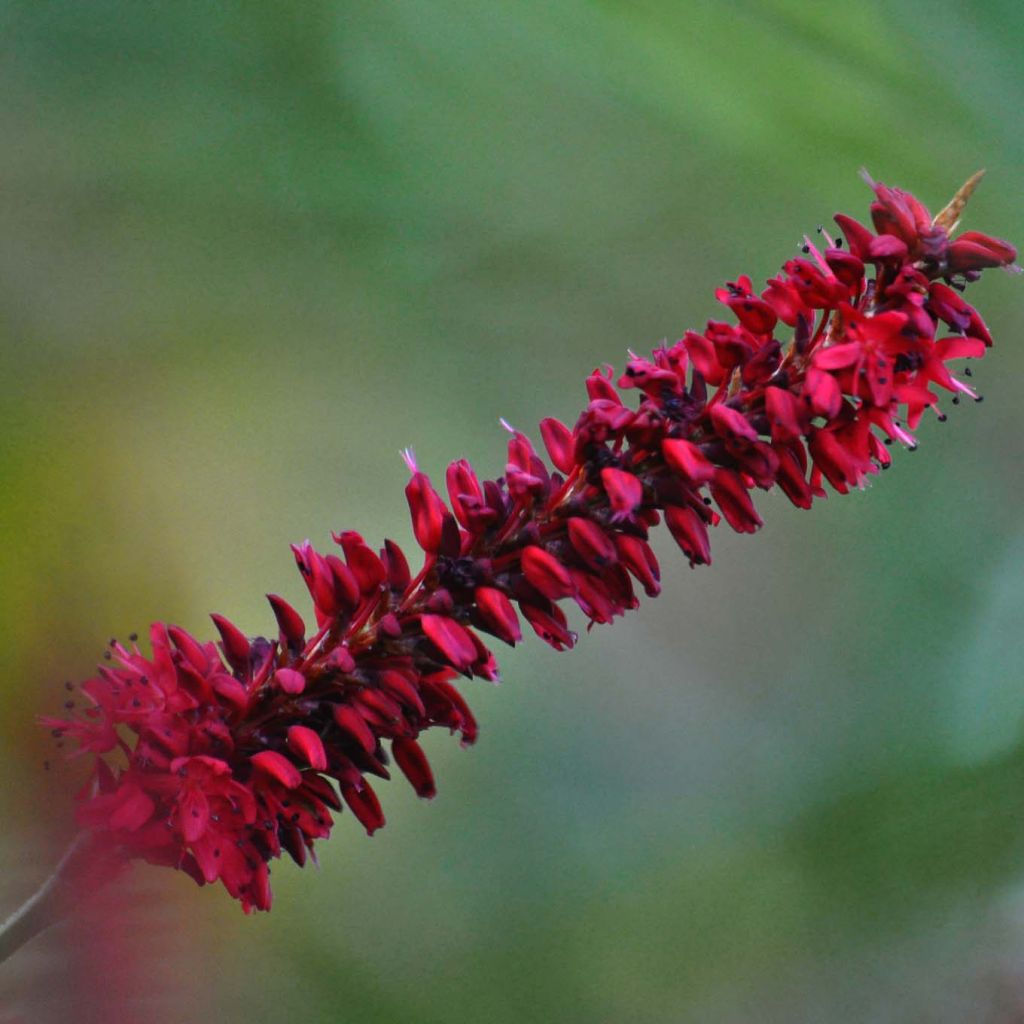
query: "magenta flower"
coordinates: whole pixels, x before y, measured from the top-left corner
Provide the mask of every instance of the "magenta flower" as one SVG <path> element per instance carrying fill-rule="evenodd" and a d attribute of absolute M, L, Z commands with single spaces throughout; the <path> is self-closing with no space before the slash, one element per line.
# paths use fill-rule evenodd
<path fill-rule="evenodd" d="M 662 520 L 692 566 L 711 563 L 710 532 L 722 519 L 737 532 L 755 532 L 761 524 L 753 493 L 777 486 L 800 509 L 825 495 L 824 482 L 843 494 L 890 464 L 887 444 L 916 445 L 911 432 L 943 391 L 975 398 L 948 364 L 982 356 L 992 340 L 981 319 L 959 293 L 988 266 L 1011 267 L 1017 254 L 1010 244 L 974 232 L 952 237 L 975 177 L 936 218 L 910 194 L 873 182 L 872 230 L 843 214 L 836 217 L 849 249 L 825 235 L 823 251 L 810 242 L 759 295 L 744 276 L 715 293 L 732 317 L 643 357 L 632 354 L 622 375 L 598 369 L 586 380 L 588 402 L 572 429 L 551 418 L 539 426 L 551 467 L 522 432 L 512 429 L 504 475 L 482 482 L 464 459 L 447 468 L 447 502 L 406 451 L 411 478 L 405 492 L 423 564 L 413 576 L 402 548 L 390 540 L 376 551 L 355 531 L 334 535 L 337 552 L 319 553 L 308 541 L 292 548 L 312 601 L 313 623 L 276 595 L 269 598 L 278 633 L 270 638 L 246 636 L 223 616 L 212 616 L 221 642 L 201 642 L 176 626 L 153 625 L 148 658 L 136 645 L 111 644 L 108 663 L 79 687 L 86 709 L 43 722 L 91 760 L 91 777 L 79 795 L 78 822 L 113 870 L 134 858 L 178 868 L 202 884 L 220 881 L 247 911 L 271 907 L 268 862 L 286 851 L 300 866 L 346 806 L 370 835 L 386 820 L 370 778 L 387 779 L 395 765 L 422 798 L 435 795 L 434 776 L 416 738 L 428 728 L 445 727 L 471 745 L 478 735 L 474 717 L 454 684 L 460 678 L 498 679 L 498 666 L 482 634 L 514 646 L 528 629 L 559 651 L 576 644 L 563 607 L 575 602 L 588 625 L 606 623 L 659 592 L 659 567 L 647 537 Z"/>

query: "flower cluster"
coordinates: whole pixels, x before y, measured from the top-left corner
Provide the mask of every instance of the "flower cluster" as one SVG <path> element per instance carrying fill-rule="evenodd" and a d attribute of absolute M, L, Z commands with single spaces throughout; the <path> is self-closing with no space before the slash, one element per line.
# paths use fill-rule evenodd
<path fill-rule="evenodd" d="M 827 483 L 843 494 L 890 464 L 887 443 L 916 444 L 911 432 L 942 390 L 974 399 L 972 388 L 951 373 L 950 361 L 981 357 L 992 341 L 984 323 L 960 293 L 985 267 L 1011 266 L 1017 253 L 1009 244 L 974 232 L 951 237 L 974 178 L 937 217 L 904 191 L 871 182 L 873 231 L 845 215 L 835 217 L 848 246 L 823 234 L 823 250 L 809 242 L 759 294 L 743 276 L 715 293 L 730 315 L 645 358 L 633 355 L 618 380 L 610 369 L 595 371 L 586 382 L 589 402 L 572 429 L 551 418 L 539 425 L 550 466 L 522 432 L 512 430 L 504 476 L 483 482 L 464 459 L 447 467 L 445 500 L 406 452 L 412 475 L 406 490 L 415 538 L 426 557 L 415 576 L 397 543 L 375 551 L 354 531 L 335 535 L 336 553 L 320 553 L 308 541 L 292 549 L 312 599 L 313 625 L 277 595 L 269 598 L 278 628 L 276 638 L 248 637 L 224 617 L 213 615 L 221 643 L 198 641 L 181 628 L 157 624 L 150 633 L 152 656 L 113 642 L 104 667 L 79 687 L 88 707 L 45 723 L 96 762 L 78 804 L 79 824 L 103 839 L 117 860 L 139 858 L 185 870 L 201 884 L 220 880 L 245 909 L 269 909 L 268 861 L 285 851 L 301 865 L 345 805 L 370 834 L 385 823 L 370 777 L 387 779 L 394 763 L 423 798 L 436 792 L 431 768 L 416 738 L 426 729 L 442 725 L 472 744 L 478 726 L 453 681 L 460 677 L 497 680 L 498 667 L 481 634 L 515 645 L 526 626 L 559 651 L 576 642 L 562 606 L 574 601 L 589 624 L 606 623 L 659 591 L 659 567 L 647 537 L 662 518 L 691 565 L 711 563 L 709 529 L 723 519 L 738 532 L 754 532 L 761 524 L 752 493 L 778 486 L 794 505 L 808 509 Z"/>

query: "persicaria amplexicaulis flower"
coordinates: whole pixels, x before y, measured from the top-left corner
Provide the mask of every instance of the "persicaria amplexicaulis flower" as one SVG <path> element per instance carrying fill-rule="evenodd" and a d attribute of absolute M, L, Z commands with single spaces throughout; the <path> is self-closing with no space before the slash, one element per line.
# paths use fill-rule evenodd
<path fill-rule="evenodd" d="M 78 686 L 89 707 L 44 723 L 94 762 L 78 798 L 78 821 L 116 865 L 135 858 L 184 870 L 201 884 L 219 881 L 247 909 L 269 909 L 268 862 L 285 851 L 301 866 L 345 805 L 371 835 L 385 823 L 372 778 L 387 779 L 395 765 L 422 798 L 435 795 L 434 774 L 416 738 L 429 727 L 446 727 L 472 745 L 478 726 L 455 681 L 499 676 L 484 635 L 514 646 L 530 630 L 559 651 L 577 642 L 563 608 L 575 602 L 588 624 L 606 623 L 659 592 L 659 567 L 647 537 L 662 520 L 692 566 L 711 563 L 709 530 L 723 519 L 734 531 L 753 532 L 761 525 L 753 494 L 776 486 L 803 510 L 830 487 L 844 494 L 890 464 L 889 443 L 915 447 L 913 431 L 926 411 L 938 412 L 938 393 L 977 398 L 949 364 L 983 356 L 993 339 L 961 292 L 987 267 L 1012 267 L 1017 253 L 1010 244 L 975 232 L 953 235 L 976 175 L 935 218 L 913 195 L 872 181 L 871 229 L 844 214 L 836 217 L 847 246 L 823 232 L 758 293 L 744 275 L 715 292 L 728 315 L 645 357 L 631 354 L 622 374 L 599 368 L 586 379 L 588 403 L 572 427 L 548 418 L 539 425 L 547 462 L 525 434 L 512 428 L 504 475 L 486 482 L 461 458 L 447 468 L 444 497 L 406 451 L 411 476 L 405 494 L 424 564 L 414 574 L 396 542 L 375 550 L 355 531 L 335 534 L 336 550 L 323 554 L 307 541 L 292 548 L 312 601 L 312 618 L 270 594 L 277 635 L 250 637 L 222 616 L 213 615 L 220 642 L 199 641 L 181 628 L 156 623 L 150 631 L 151 654 L 114 642 L 97 674 Z"/>

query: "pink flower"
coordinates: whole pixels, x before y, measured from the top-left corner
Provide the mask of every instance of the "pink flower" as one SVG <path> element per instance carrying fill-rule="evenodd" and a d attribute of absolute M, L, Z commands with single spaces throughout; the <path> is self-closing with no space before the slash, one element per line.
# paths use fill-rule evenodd
<path fill-rule="evenodd" d="M 758 296 L 744 276 L 716 292 L 737 323 L 714 322 L 645 357 L 632 355 L 616 387 L 611 369 L 596 371 L 586 380 L 588 403 L 572 428 L 546 418 L 539 430 L 554 469 L 542 460 L 525 434 L 511 428 L 505 474 L 483 483 L 465 459 L 447 467 L 447 504 L 407 451 L 411 479 L 405 491 L 423 566 L 413 575 L 403 550 L 391 540 L 375 551 L 354 531 L 334 535 L 339 551 L 323 554 L 307 541 L 292 548 L 312 604 L 315 629 L 285 600 L 270 594 L 276 637 L 249 637 L 222 616 L 213 616 L 221 644 L 198 641 L 181 628 L 156 624 L 150 634 L 152 654 L 114 642 L 106 665 L 79 687 L 86 706 L 75 714 L 42 721 L 92 759 L 91 778 L 79 796 L 78 822 L 106 844 L 114 862 L 138 858 L 184 870 L 201 884 L 219 882 L 249 910 L 270 908 L 269 862 L 285 851 L 301 865 L 345 805 L 370 835 L 385 823 L 370 777 L 389 779 L 393 763 L 424 799 L 435 795 L 434 773 L 416 739 L 429 728 L 445 727 L 473 744 L 478 726 L 453 682 L 459 677 L 498 680 L 498 666 L 481 634 L 515 645 L 525 623 L 557 651 L 576 644 L 562 605 L 574 602 L 589 625 L 609 622 L 660 590 L 660 569 L 647 539 L 662 518 L 692 566 L 711 564 L 710 530 L 723 520 L 737 532 L 754 532 L 762 525 L 753 495 L 777 485 L 795 506 L 808 509 L 827 483 L 842 494 L 889 464 L 886 443 L 916 444 L 909 431 L 939 399 L 932 387 L 974 397 L 949 364 L 983 356 L 992 339 L 980 317 L 958 293 L 987 266 L 1011 266 L 1017 252 L 1007 243 L 974 232 L 951 237 L 972 182 L 935 218 L 909 193 L 872 182 L 874 232 L 850 217 L 836 216 L 850 250 L 830 242 L 823 253 L 810 242 Z"/>

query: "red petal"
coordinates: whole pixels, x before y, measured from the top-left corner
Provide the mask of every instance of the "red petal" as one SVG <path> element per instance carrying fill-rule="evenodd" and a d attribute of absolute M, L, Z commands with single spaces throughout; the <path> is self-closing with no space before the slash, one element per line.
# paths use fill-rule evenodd
<path fill-rule="evenodd" d="M 686 479 L 695 484 L 701 484 L 713 478 L 715 468 L 698 446 L 687 440 L 680 438 L 665 438 L 662 443 L 662 451 L 667 464 Z"/>
<path fill-rule="evenodd" d="M 875 236 L 870 230 L 853 218 L 843 214 L 837 214 L 834 218 L 848 241 L 850 251 L 857 257 L 863 260 L 867 255 L 868 249 Z"/>
<path fill-rule="evenodd" d="M 238 672 L 244 672 L 249 668 L 250 652 L 250 643 L 246 636 L 226 618 L 216 613 L 210 616 L 222 638 L 222 648 L 229 665 Z"/>
<path fill-rule="evenodd" d="M 830 371 L 853 366 L 863 355 L 862 346 L 858 343 L 844 343 L 820 349 L 814 355 L 814 365 L 820 369 Z"/>
<path fill-rule="evenodd" d="M 176 647 L 190 664 L 201 674 L 205 673 L 209 666 L 209 661 L 200 644 L 184 630 L 179 627 L 169 625 L 168 634 L 173 641 Z"/>
<path fill-rule="evenodd" d="M 108 822 L 110 828 L 116 830 L 135 831 L 142 827 L 151 817 L 155 810 L 154 801 L 143 791 L 133 784 L 129 784 L 123 791 L 119 804 L 109 817 Z"/>
<path fill-rule="evenodd" d="M 178 821 L 184 840 L 189 843 L 193 843 L 201 837 L 208 829 L 210 814 L 208 801 L 205 795 L 195 784 L 184 787 L 178 801 Z"/>
<path fill-rule="evenodd" d="M 421 747 L 413 739 L 397 738 L 392 741 L 392 750 L 396 762 L 403 773 L 412 785 L 418 796 L 429 799 L 436 795 L 436 789 L 433 774 L 428 761 Z"/>
<path fill-rule="evenodd" d="M 281 668 L 276 671 L 274 675 L 274 681 L 282 691 L 291 695 L 296 695 L 300 694 L 304 691 L 306 684 L 306 678 L 302 673 L 296 670 L 287 668 Z"/>
<path fill-rule="evenodd" d="M 385 821 L 379 801 L 369 783 L 364 780 L 359 789 L 352 785 L 341 784 L 341 795 L 356 817 L 370 835 L 383 826 Z"/>
<path fill-rule="evenodd" d="M 709 414 L 711 422 L 717 432 L 725 437 L 755 442 L 759 439 L 759 435 L 743 414 L 738 410 L 719 403 L 711 407 Z"/>
<path fill-rule="evenodd" d="M 688 507 L 668 506 L 665 510 L 666 523 L 674 539 L 689 559 L 691 565 L 711 563 L 710 547 L 706 524 L 694 509 Z"/>
<path fill-rule="evenodd" d="M 613 542 L 604 530 L 594 522 L 580 517 L 570 517 L 567 524 L 568 535 L 573 548 L 583 561 L 592 568 L 602 569 L 617 562 L 617 553 Z"/>
<path fill-rule="evenodd" d="M 627 535 L 616 535 L 614 540 L 621 561 L 643 586 L 646 594 L 650 597 L 656 597 L 660 592 L 660 571 L 656 557 L 647 543 L 639 538 Z"/>
<path fill-rule="evenodd" d="M 549 552 L 535 545 L 529 545 L 521 551 L 521 563 L 524 574 L 529 582 L 548 599 L 553 601 L 571 595 L 574 591 L 574 585 L 568 570 Z"/>
<path fill-rule="evenodd" d="M 356 710 L 348 705 L 339 704 L 333 707 L 333 716 L 335 721 L 342 730 L 356 740 L 368 754 L 373 754 L 377 744 L 376 738 L 363 716 Z"/>
<path fill-rule="evenodd" d="M 398 699 L 401 703 L 413 709 L 421 716 L 426 716 L 426 710 L 417 688 L 403 673 L 396 670 L 386 669 L 379 674 L 379 681 L 382 687 Z"/>
<path fill-rule="evenodd" d="M 568 629 L 565 615 L 557 605 L 552 603 L 546 608 L 541 608 L 528 602 L 520 601 L 520 610 L 538 636 L 556 650 L 559 651 L 572 648 L 576 640 L 576 635 Z"/>
<path fill-rule="evenodd" d="M 278 623 L 283 643 L 287 646 L 300 646 L 304 643 L 305 633 L 305 624 L 301 616 L 291 605 L 278 595 L 268 593 L 267 597 Z"/>
<path fill-rule="evenodd" d="M 263 751 L 253 755 L 250 759 L 253 765 L 275 778 L 287 788 L 295 788 L 301 783 L 302 777 L 300 772 L 293 763 L 281 754 L 274 751 Z"/>
<path fill-rule="evenodd" d="M 476 649 L 469 634 L 463 626 L 454 620 L 445 616 L 429 614 L 421 615 L 421 624 L 424 634 L 451 664 L 459 670 L 467 669 L 476 660 Z"/>
<path fill-rule="evenodd" d="M 723 469 L 718 471 L 710 486 L 711 493 L 729 524 L 738 532 L 753 533 L 762 525 L 762 521 L 757 514 L 747 489 L 743 485 L 738 473 Z"/>
<path fill-rule="evenodd" d="M 842 406 L 843 398 L 838 382 L 829 372 L 819 370 L 813 366 L 807 371 L 803 393 L 810 402 L 810 406 L 815 414 L 822 415 L 831 420 L 837 416 Z"/>
<path fill-rule="evenodd" d="M 287 741 L 290 749 L 304 758 L 311 768 L 320 771 L 326 770 L 328 766 L 326 753 L 321 738 L 314 730 L 302 725 L 294 725 L 289 727 L 287 735 Z"/>
<path fill-rule="evenodd" d="M 643 484 L 634 474 L 612 467 L 601 469 L 601 478 L 613 512 L 613 519 L 620 519 L 631 515 L 643 500 Z"/>
<path fill-rule="evenodd" d="M 509 644 L 514 644 L 520 641 L 522 636 L 518 618 L 510 599 L 501 591 L 491 587 L 477 587 L 474 595 L 477 607 L 486 629 Z"/>
<path fill-rule="evenodd" d="M 555 418 L 545 418 L 539 425 L 542 438 L 550 458 L 555 467 L 564 473 L 569 474 L 575 466 L 575 440 L 571 430 Z"/>
<path fill-rule="evenodd" d="M 441 545 L 444 517 L 449 514 L 446 506 L 431 485 L 428 477 L 421 472 L 415 472 L 406 487 L 405 492 L 409 506 L 414 533 L 420 546 L 428 553 L 437 553 Z"/>
<path fill-rule="evenodd" d="M 765 390 L 765 407 L 769 420 L 773 441 L 795 440 L 802 436 L 804 429 L 799 401 L 793 393 L 787 389 L 768 386 Z"/>

